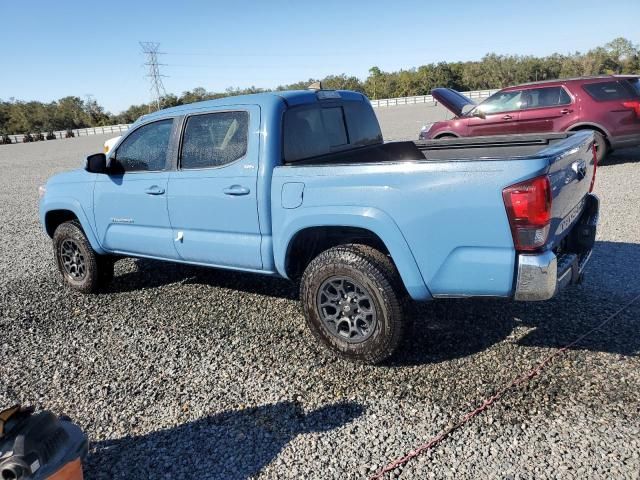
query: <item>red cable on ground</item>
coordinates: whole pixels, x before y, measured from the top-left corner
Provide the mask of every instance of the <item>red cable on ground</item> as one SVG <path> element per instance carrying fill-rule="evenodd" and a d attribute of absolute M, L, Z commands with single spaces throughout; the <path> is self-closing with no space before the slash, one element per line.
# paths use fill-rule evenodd
<path fill-rule="evenodd" d="M 414 458 L 431 449 L 441 442 L 451 434 L 472 419 L 484 411 L 507 393 L 510 389 L 528 381 L 539 374 L 548 365 L 557 357 L 563 354 L 569 349 L 605 325 L 640 298 L 640 293 L 638 295 L 603 321 L 598 325 L 565 346 L 551 354 L 543 360 L 535 367 L 522 375 L 518 376 L 511 382 L 492 396 L 483 401 L 477 408 L 461 417 L 458 421 L 428 441 L 409 452 L 404 456 L 397 459 L 386 465 L 371 477 L 370 480 L 381 480 L 386 474 L 407 463 Z"/>

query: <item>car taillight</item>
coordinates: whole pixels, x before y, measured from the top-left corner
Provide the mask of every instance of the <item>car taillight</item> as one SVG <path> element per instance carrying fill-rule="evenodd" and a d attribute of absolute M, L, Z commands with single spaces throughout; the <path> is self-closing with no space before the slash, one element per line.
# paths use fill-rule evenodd
<path fill-rule="evenodd" d="M 530 251 L 535 250 L 545 244 L 548 236 L 550 225 L 552 198 L 549 178 L 545 175 L 538 177 L 507 187 L 503 191 L 503 198 L 509 221 L 516 250 L 521 251 Z"/>
<path fill-rule="evenodd" d="M 640 118 L 640 101 L 626 101 L 622 104 L 625 108 L 629 108 L 633 110 L 638 118 Z"/>
<path fill-rule="evenodd" d="M 592 145 L 593 159 L 594 168 L 593 169 L 593 174 L 590 185 L 589 190 L 590 194 L 593 190 L 595 183 L 597 169 L 598 165 L 597 152 L 595 141 Z"/>

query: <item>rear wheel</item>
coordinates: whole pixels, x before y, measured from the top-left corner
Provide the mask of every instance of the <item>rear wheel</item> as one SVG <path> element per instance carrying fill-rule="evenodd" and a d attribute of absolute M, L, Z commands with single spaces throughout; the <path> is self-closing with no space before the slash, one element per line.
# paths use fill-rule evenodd
<path fill-rule="evenodd" d="M 350 244 L 332 248 L 318 255 L 307 267 L 302 278 L 301 289 L 301 298 L 306 320 L 312 334 L 333 352 L 347 358 L 373 364 L 381 362 L 393 353 L 401 341 L 406 326 L 401 304 L 404 294 L 398 274 L 390 259 L 382 253 L 368 246 Z"/>
<path fill-rule="evenodd" d="M 455 135 L 449 134 L 444 134 L 439 136 L 435 139 L 451 139 L 458 138 Z"/>
<path fill-rule="evenodd" d="M 610 151 L 608 144 L 604 135 L 598 131 L 592 130 L 594 137 L 594 143 L 595 145 L 597 162 L 600 163 L 604 160 Z"/>
<path fill-rule="evenodd" d="M 113 278 L 114 266 L 114 261 L 111 257 L 100 256 L 93 250 L 81 227 L 77 221 L 71 221 L 60 224 L 56 229 L 53 238 L 54 253 L 58 269 L 65 284 L 83 293 L 94 293 L 102 286 L 106 285 Z"/>

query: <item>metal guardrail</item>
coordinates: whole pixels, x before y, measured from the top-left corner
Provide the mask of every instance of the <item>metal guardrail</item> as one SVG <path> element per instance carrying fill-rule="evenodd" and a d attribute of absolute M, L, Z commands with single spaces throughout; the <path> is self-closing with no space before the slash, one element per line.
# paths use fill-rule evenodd
<path fill-rule="evenodd" d="M 379 107 L 383 107 L 403 105 L 430 103 L 437 104 L 437 102 L 432 95 L 424 95 L 422 96 L 402 97 L 385 99 L 371 100 L 371 103 L 374 108 Z M 462 92 L 461 93 L 471 99 L 483 99 L 499 91 L 496 89 L 494 90 L 485 90 Z"/>
<path fill-rule="evenodd" d="M 116 125 L 91 127 L 80 129 L 71 129 L 75 137 L 99 134 L 119 133 L 127 131 L 130 125 L 128 124 L 120 124 Z M 56 139 L 62 139 L 66 138 L 67 130 L 53 131 Z M 8 135 L 14 143 L 22 143 L 24 135 Z M 39 132 L 29 132 L 33 136 Z M 42 132 L 46 139 L 47 132 Z"/>

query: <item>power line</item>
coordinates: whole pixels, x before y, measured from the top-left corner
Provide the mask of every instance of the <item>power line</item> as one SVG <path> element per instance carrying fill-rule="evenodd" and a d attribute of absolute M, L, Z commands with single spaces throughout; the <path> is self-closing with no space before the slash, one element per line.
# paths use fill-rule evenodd
<path fill-rule="evenodd" d="M 158 51 L 160 43 L 156 42 L 139 42 L 142 49 L 147 58 L 145 65 L 148 67 L 148 72 L 146 76 L 150 79 L 150 90 L 152 98 L 152 104 L 155 103 L 157 110 L 160 110 L 162 98 L 166 96 L 166 90 L 161 79 L 167 75 L 161 75 L 159 67 L 162 66 L 166 66 L 166 64 L 162 64 L 158 62 L 158 56 L 165 53 Z"/>

